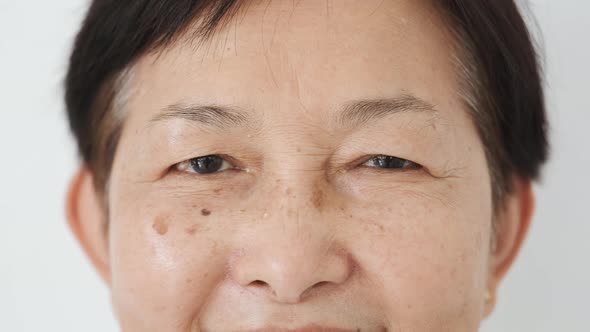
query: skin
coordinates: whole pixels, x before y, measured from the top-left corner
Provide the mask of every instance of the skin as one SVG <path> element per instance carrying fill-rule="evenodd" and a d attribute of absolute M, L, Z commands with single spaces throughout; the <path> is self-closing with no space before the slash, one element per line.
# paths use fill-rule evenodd
<path fill-rule="evenodd" d="M 293 328 L 325 326 L 362 331 L 477 331 L 481 321 L 492 311 L 497 286 L 513 261 L 527 231 L 534 205 L 530 182 L 514 176 L 514 188 L 497 214 L 496 244 L 491 247 L 493 213 L 490 178 L 481 141 L 460 97 L 453 61 L 452 40 L 436 10 L 423 1 L 349 1 L 329 2 L 307 0 L 254 3 L 201 48 L 183 38 L 162 53 L 143 56 L 135 65 L 126 86 L 125 124 L 114 162 L 105 210 L 92 180 L 93 176 L 83 164 L 71 183 L 67 204 L 69 225 L 111 290 L 113 305 L 123 331 L 238 331 L 270 327 Z M 372 121 L 344 125 L 337 120 L 343 106 L 353 101 L 411 95 L 434 106 L 435 111 L 413 110 L 392 113 Z M 153 122 L 168 105 L 228 105 L 238 108 L 244 123 L 220 127 L 188 119 L 168 117 Z M 180 170 L 174 166 L 188 159 L 215 154 L 226 156 L 232 167 L 215 174 L 204 175 Z M 380 169 L 362 164 L 376 154 L 408 159 L 422 167 L 403 169 Z"/>

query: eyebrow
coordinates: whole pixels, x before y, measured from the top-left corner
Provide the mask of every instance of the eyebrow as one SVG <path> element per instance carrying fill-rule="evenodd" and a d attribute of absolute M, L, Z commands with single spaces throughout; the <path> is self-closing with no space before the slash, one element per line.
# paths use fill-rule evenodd
<path fill-rule="evenodd" d="M 410 112 L 438 113 L 433 104 L 412 95 L 407 94 L 398 97 L 390 98 L 381 98 L 365 100 L 358 100 L 347 103 L 339 113 L 337 120 L 341 126 L 349 126 L 353 127 L 362 125 L 368 122 L 375 121 L 394 114 Z"/>
<path fill-rule="evenodd" d="M 151 122 L 157 122 L 174 119 L 183 119 L 222 129 L 230 127 L 238 127 L 244 125 L 249 121 L 249 117 L 241 110 L 233 106 L 211 105 L 185 104 L 180 103 L 167 106 L 158 114 L 152 118 Z"/>
<path fill-rule="evenodd" d="M 364 99 L 352 101 L 347 103 L 340 109 L 336 118 L 337 123 L 341 126 L 347 126 L 356 127 L 395 114 L 409 112 L 419 112 L 434 113 L 438 112 L 434 106 L 430 103 L 412 95 L 407 94 L 397 97 L 387 98 Z M 224 129 L 231 127 L 237 127 L 246 125 L 252 121 L 247 112 L 233 106 L 215 105 L 205 105 L 177 103 L 167 106 L 150 121 L 157 122 L 178 118 L 196 122 L 206 125 Z"/>

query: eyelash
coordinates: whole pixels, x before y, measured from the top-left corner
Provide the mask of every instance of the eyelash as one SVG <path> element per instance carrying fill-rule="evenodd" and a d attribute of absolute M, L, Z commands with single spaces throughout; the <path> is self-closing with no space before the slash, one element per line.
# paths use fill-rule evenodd
<path fill-rule="evenodd" d="M 205 175 L 211 175 L 234 169 L 239 169 L 226 159 L 232 159 L 226 156 L 212 154 L 189 159 L 179 163 L 173 166 L 174 169 L 181 172 Z M 395 170 L 400 171 L 405 171 L 421 169 L 422 166 L 409 160 L 393 156 L 383 155 L 374 155 L 369 158 L 364 160 L 359 166 L 378 169 L 381 171 L 391 171 Z M 193 169 L 197 166 L 204 167 L 208 167 L 213 165 L 215 170 L 211 171 L 206 170 L 202 173 Z M 393 163 L 401 167 L 380 167 L 379 165 L 389 164 Z"/>

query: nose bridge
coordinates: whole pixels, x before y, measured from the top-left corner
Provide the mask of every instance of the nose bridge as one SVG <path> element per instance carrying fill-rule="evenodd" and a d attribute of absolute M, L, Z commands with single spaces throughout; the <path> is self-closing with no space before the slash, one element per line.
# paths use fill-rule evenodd
<path fill-rule="evenodd" d="M 282 175 L 282 173 L 275 177 L 268 201 L 271 209 L 274 209 L 277 216 L 283 214 L 291 214 L 291 216 L 282 216 L 286 219 L 301 217 L 301 214 L 305 214 L 304 218 L 308 220 L 320 218 L 328 204 L 329 193 L 331 189 L 324 177 L 324 171 L 316 169 L 307 169 L 303 170 L 288 171 L 288 175 Z M 291 212 L 288 210 L 294 210 L 296 213 Z"/>
<path fill-rule="evenodd" d="M 326 185 L 321 177 L 310 174 L 319 171 L 298 170 L 286 176 L 275 176 L 274 187 L 267 199 L 261 236 L 268 243 L 261 247 L 268 255 L 268 259 L 274 264 L 280 263 L 284 273 L 305 273 L 317 269 L 322 263 L 334 245 L 334 235 L 327 209 L 324 209 L 326 203 Z"/>
<path fill-rule="evenodd" d="M 322 259 L 318 256 L 329 249 L 332 244 L 335 235 L 334 222 L 336 217 L 331 213 L 330 190 L 329 185 L 323 177 L 321 170 L 298 170 L 277 174 L 271 184 L 272 188 L 267 195 L 264 209 L 266 218 L 261 221 L 268 232 L 267 236 L 282 240 L 274 246 L 277 253 L 284 249 L 286 255 L 292 255 L 291 259 L 307 258 L 303 261 L 296 263 L 310 265 L 319 264 L 316 260 Z"/>

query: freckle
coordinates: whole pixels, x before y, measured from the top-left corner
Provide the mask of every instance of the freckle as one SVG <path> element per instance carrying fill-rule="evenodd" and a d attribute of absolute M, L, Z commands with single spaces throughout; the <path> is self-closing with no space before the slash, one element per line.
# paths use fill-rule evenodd
<path fill-rule="evenodd" d="M 312 200 L 312 203 L 316 209 L 318 209 L 322 207 L 324 200 L 324 194 L 322 190 L 320 189 L 318 189 L 313 192 L 311 200 Z"/>
<path fill-rule="evenodd" d="M 295 217 L 299 215 L 298 214 L 296 210 L 292 209 L 288 209 L 287 212 L 287 216 L 291 218 L 291 217 Z"/>
<path fill-rule="evenodd" d="M 246 212 L 246 209 L 241 209 L 240 212 L 242 213 Z"/>
<path fill-rule="evenodd" d="M 224 188 L 218 188 L 214 190 L 214 193 L 217 194 L 221 193 L 223 189 Z"/>
<path fill-rule="evenodd" d="M 201 210 L 201 214 L 204 216 L 209 216 L 211 213 L 211 211 L 207 209 L 205 209 L 205 208 Z"/>
<path fill-rule="evenodd" d="M 285 194 L 290 195 L 292 191 L 291 188 L 286 188 L 285 193 Z"/>
<path fill-rule="evenodd" d="M 297 152 L 301 152 L 301 149 L 298 145 L 296 149 Z"/>
<path fill-rule="evenodd" d="M 190 235 L 191 235 L 195 234 L 199 227 L 197 225 L 193 225 L 193 226 L 185 228 L 185 232 Z"/>
<path fill-rule="evenodd" d="M 186 281 L 186 283 L 192 283 L 192 279 L 191 278 L 187 278 Z"/>
<path fill-rule="evenodd" d="M 166 217 L 158 217 L 154 222 L 152 225 L 152 228 L 160 235 L 164 235 L 166 234 L 168 230 L 168 226 L 166 222 Z"/>
<path fill-rule="evenodd" d="M 208 277 L 209 273 L 207 272 L 206 271 L 203 275 L 203 279 L 204 278 Z"/>

